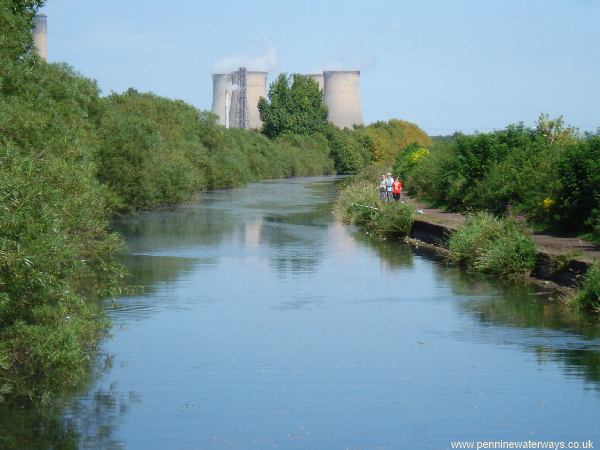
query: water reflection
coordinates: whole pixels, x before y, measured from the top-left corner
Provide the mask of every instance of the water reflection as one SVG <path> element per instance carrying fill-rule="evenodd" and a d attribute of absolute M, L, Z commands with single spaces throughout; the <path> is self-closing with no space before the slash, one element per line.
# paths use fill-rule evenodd
<path fill-rule="evenodd" d="M 105 376 L 112 369 L 112 358 L 101 351 L 97 356 L 94 368 L 90 374 L 91 378 L 83 384 L 78 395 L 70 393 L 56 399 L 48 406 L 37 402 L 22 401 L 0 404 L 0 448 L 7 450 L 42 449 L 72 450 L 79 449 L 109 449 L 113 450 L 124 449 L 125 445 L 113 436 L 120 420 L 128 411 L 131 405 L 140 401 L 139 397 L 134 391 L 124 395 L 114 383 L 107 391 L 102 388 L 94 389 L 90 395 L 83 395 L 87 389 Z"/>
<path fill-rule="evenodd" d="M 356 232 L 353 236 L 357 242 L 375 251 L 380 259 L 380 266 L 382 270 L 393 272 L 405 268 L 410 268 L 413 264 L 413 249 L 407 245 L 398 240 L 383 240 L 372 237 L 361 232 Z"/>
<path fill-rule="evenodd" d="M 599 430 L 592 413 L 600 406 L 597 396 L 581 396 L 588 387 L 600 387 L 598 329 L 584 324 L 540 287 L 463 273 L 438 261 L 435 255 L 396 242 L 375 240 L 335 221 L 330 208 L 335 181 L 326 177 L 259 183 L 240 190 L 207 193 L 202 202 L 122 219 L 118 224 L 134 253 L 124 260 L 144 293 L 119 299 L 109 311 L 115 325 L 112 340 L 104 342 L 103 351 L 111 356 L 82 394 L 44 426 L 46 437 L 38 426 L 37 448 L 52 448 L 56 441 L 75 447 L 102 448 L 446 448 L 451 438 L 532 436 L 548 439 L 558 432 L 561 439 Z M 3 433 L 16 423 L 0 418 Z M 36 410 L 19 421 L 37 420 Z M 569 411 L 570 418 L 558 417 L 556 411 Z"/>
<path fill-rule="evenodd" d="M 510 327 L 510 335 L 502 337 L 502 342 L 506 345 L 517 345 L 536 355 L 539 364 L 559 363 L 568 377 L 582 378 L 593 385 L 596 390 L 600 391 L 600 327 L 593 323 L 585 320 L 566 305 L 556 293 L 530 283 L 497 281 L 477 275 L 463 273 L 450 269 L 445 272 L 451 278 L 454 292 L 472 297 L 458 304 L 459 309 L 473 315 L 482 326 Z M 485 340 L 490 338 L 490 334 L 482 333 L 478 338 Z"/>

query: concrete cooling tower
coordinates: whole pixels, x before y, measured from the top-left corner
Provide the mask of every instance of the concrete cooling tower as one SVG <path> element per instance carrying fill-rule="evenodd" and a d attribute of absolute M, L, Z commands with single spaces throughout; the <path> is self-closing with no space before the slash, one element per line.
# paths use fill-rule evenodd
<path fill-rule="evenodd" d="M 329 111 L 328 120 L 336 126 L 340 128 L 352 128 L 353 125 L 359 125 L 363 124 L 360 102 L 359 87 L 360 71 L 324 71 L 324 99 Z"/>
<path fill-rule="evenodd" d="M 257 129 L 262 127 L 262 122 L 259 115 L 258 104 L 260 97 L 266 97 L 267 72 L 253 71 L 245 71 L 245 82 L 241 78 L 243 71 L 232 72 L 232 83 L 238 86 L 237 90 L 232 92 L 230 115 L 230 126 L 234 128 L 240 128 Z M 244 100 L 245 102 L 245 124 L 241 115 L 244 108 Z M 244 88 L 245 90 L 245 100 L 244 97 Z"/>
<path fill-rule="evenodd" d="M 240 116 L 239 112 L 240 104 L 239 79 L 240 72 L 236 71 L 231 74 L 231 81 L 234 86 L 235 84 L 236 90 L 232 91 L 231 94 L 229 114 L 229 123 L 230 127 L 235 128 L 243 128 L 240 125 Z"/>
<path fill-rule="evenodd" d="M 47 61 L 47 16 L 44 14 L 36 14 L 34 20 L 33 36 L 34 46 L 36 51 L 42 60 Z"/>
<path fill-rule="evenodd" d="M 324 75 L 322 74 L 307 74 L 308 77 L 316 81 L 319 86 L 319 88 L 322 92 L 324 89 Z"/>
<path fill-rule="evenodd" d="M 248 120 L 248 128 L 252 129 L 261 128 L 263 123 L 260 119 L 258 108 L 258 102 L 261 96 L 266 98 L 267 76 L 267 72 L 257 72 L 259 71 L 252 72 L 248 71 L 247 74 L 247 90 L 248 112 L 249 113 Z"/>
<path fill-rule="evenodd" d="M 226 113 L 226 92 L 228 88 L 231 89 L 232 79 L 231 74 L 213 74 L 213 95 L 212 112 L 220 117 L 218 123 L 224 126 L 226 121 L 225 115 Z"/>

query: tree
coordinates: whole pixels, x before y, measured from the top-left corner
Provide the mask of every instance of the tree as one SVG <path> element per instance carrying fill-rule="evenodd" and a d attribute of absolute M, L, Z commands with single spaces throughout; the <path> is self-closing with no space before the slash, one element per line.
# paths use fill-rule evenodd
<path fill-rule="evenodd" d="M 323 101 L 323 95 L 316 81 L 307 76 L 296 74 L 289 75 L 282 72 L 269 87 L 268 100 L 264 98 L 259 99 L 258 107 L 263 125 L 262 132 L 271 139 L 283 134 L 290 134 L 311 135 L 324 130 L 327 124 L 327 108 Z"/>
<path fill-rule="evenodd" d="M 0 0 L 0 58 L 3 62 L 14 60 L 32 49 L 32 41 L 31 32 L 33 25 L 33 19 L 37 9 L 44 5 L 44 0 Z"/>
<path fill-rule="evenodd" d="M 565 127 L 562 115 L 559 116 L 555 119 L 551 119 L 548 114 L 541 114 L 536 123 L 536 129 L 537 133 L 547 139 L 548 143 L 567 144 L 571 144 L 577 141 L 577 129 L 570 127 Z"/>

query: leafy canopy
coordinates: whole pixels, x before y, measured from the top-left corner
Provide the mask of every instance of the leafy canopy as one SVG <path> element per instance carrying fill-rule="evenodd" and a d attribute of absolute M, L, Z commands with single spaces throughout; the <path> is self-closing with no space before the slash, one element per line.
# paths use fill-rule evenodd
<path fill-rule="evenodd" d="M 258 107 L 263 126 L 262 132 L 271 139 L 283 134 L 311 135 L 322 131 L 326 127 L 328 110 L 323 101 L 323 95 L 316 81 L 307 76 L 296 74 L 290 75 L 283 73 L 269 86 L 268 100 L 263 98 L 259 100 Z"/>

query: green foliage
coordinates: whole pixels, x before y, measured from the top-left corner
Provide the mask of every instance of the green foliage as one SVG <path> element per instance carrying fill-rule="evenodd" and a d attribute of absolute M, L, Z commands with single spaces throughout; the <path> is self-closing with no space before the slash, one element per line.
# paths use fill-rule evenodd
<path fill-rule="evenodd" d="M 420 158 L 416 164 L 405 165 L 414 146 L 398 156 L 395 167 L 399 170 L 405 169 L 408 188 L 422 198 L 433 201 L 436 205 L 459 211 L 486 210 L 496 214 L 521 215 L 548 228 L 559 228 L 568 232 L 587 232 L 597 239 L 600 233 L 600 132 L 578 136 L 573 128 L 565 127 L 561 117 L 552 121 L 547 115 L 541 115 L 535 130 L 528 128 L 522 124 L 510 125 L 506 129 L 489 133 L 477 133 L 473 135 L 456 135 L 448 139 L 435 139 L 427 154 Z"/>
<path fill-rule="evenodd" d="M 361 181 L 347 186 L 340 191 L 336 200 L 335 211 L 338 216 L 346 223 L 352 223 L 361 226 L 369 224 L 380 206 L 379 194 L 372 185 L 366 182 Z"/>
<path fill-rule="evenodd" d="M 205 187 L 205 181 L 196 162 L 200 161 L 206 150 L 202 143 L 198 127 L 200 123 L 199 111 L 182 102 L 169 100 L 149 94 L 140 94 L 132 89 L 121 95 L 114 94 L 103 100 L 104 112 L 99 122 L 98 178 L 112 189 L 119 200 L 119 208 L 132 210 L 147 207 L 178 202 L 189 197 L 191 193 Z"/>
<path fill-rule="evenodd" d="M 45 2 L 44 0 L 0 0 L 0 64 L 15 61 L 28 53 L 32 47 L 32 41 L 31 30 L 33 26 L 33 19 L 36 12 Z"/>
<path fill-rule="evenodd" d="M 561 193 L 557 196 L 554 211 L 557 219 L 563 228 L 569 228 L 579 225 L 580 229 L 590 230 L 600 237 L 600 130 L 593 134 L 587 134 L 584 138 L 573 144 L 568 146 L 558 162 L 558 179 L 560 183 Z"/>
<path fill-rule="evenodd" d="M 424 160 L 430 153 L 428 149 L 413 143 L 397 154 L 395 160 L 393 168 L 393 173 L 402 178 L 406 178 L 406 175 L 413 172 L 416 166 Z"/>
<path fill-rule="evenodd" d="M 450 255 L 453 260 L 473 270 L 506 276 L 527 275 L 533 269 L 537 251 L 530 237 L 526 235 L 512 222 L 497 218 L 486 212 L 480 212 L 468 217 L 465 223 L 451 235 L 449 242 Z"/>
<path fill-rule="evenodd" d="M 325 135 L 327 139 L 336 170 L 339 174 L 356 174 L 366 165 L 363 148 L 356 133 L 348 130 L 340 130 L 332 126 L 328 126 Z"/>
<path fill-rule="evenodd" d="M 588 270 L 581 284 L 580 285 L 574 300 L 574 304 L 579 308 L 585 311 L 598 315 L 600 314 L 600 266 L 597 264 L 593 264 Z"/>
<path fill-rule="evenodd" d="M 323 95 L 316 81 L 307 76 L 298 74 L 280 74 L 276 80 L 269 86 L 268 100 L 263 98 L 259 100 L 258 107 L 263 126 L 262 132 L 271 139 L 286 134 L 311 135 L 322 131 L 327 123 L 327 108 L 323 101 Z"/>
<path fill-rule="evenodd" d="M 389 204 L 383 203 L 379 200 L 379 194 L 372 184 L 362 180 L 358 180 L 345 187 L 340 191 L 336 201 L 335 212 L 344 222 L 358 225 L 381 237 L 407 235 L 412 228 L 414 207 L 408 205 L 394 202 Z"/>
<path fill-rule="evenodd" d="M 2 395 L 45 398 L 50 392 L 75 385 L 85 371 L 88 354 L 105 324 L 99 319 L 96 307 L 84 299 L 117 284 L 123 273 L 112 257 L 122 247 L 119 239 L 108 231 L 111 196 L 97 179 L 94 158 L 97 143 L 90 118 L 98 113 L 98 90 L 94 83 L 78 76 L 66 66 L 39 64 L 34 70 L 19 73 L 20 78 L 2 86 L 11 88 L 0 95 L 0 337 L 0 374 Z M 1 70 L 5 80 L 14 75 Z"/>
<path fill-rule="evenodd" d="M 404 235 L 408 235 L 412 229 L 414 208 L 410 205 L 397 202 L 380 204 L 379 208 L 372 217 L 369 229 L 373 231 L 376 235 L 383 237 Z"/>
<path fill-rule="evenodd" d="M 562 115 L 555 119 L 551 119 L 548 114 L 541 114 L 536 124 L 536 134 L 540 135 L 548 142 L 552 144 L 556 143 L 559 144 L 570 144 L 577 141 L 577 130 L 572 127 L 566 127 Z"/>
<path fill-rule="evenodd" d="M 387 122 L 377 122 L 366 127 L 355 128 L 354 132 L 365 141 L 364 145 L 368 147 L 371 155 L 369 159 L 377 163 L 392 163 L 398 153 L 411 144 L 416 144 L 422 147 L 429 147 L 431 144 L 431 139 L 419 127 L 412 123 L 396 119 L 392 119 Z"/>

